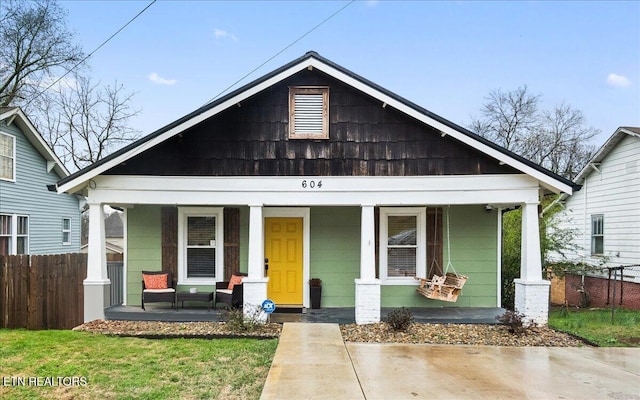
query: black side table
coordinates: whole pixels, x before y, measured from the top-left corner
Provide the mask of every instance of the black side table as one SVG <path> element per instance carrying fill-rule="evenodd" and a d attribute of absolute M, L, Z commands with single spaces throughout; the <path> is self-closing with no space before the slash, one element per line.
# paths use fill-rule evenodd
<path fill-rule="evenodd" d="M 176 301 L 176 311 L 178 308 L 178 302 L 182 302 L 182 308 L 184 308 L 184 301 L 200 301 L 208 303 L 208 311 L 210 311 L 213 303 L 214 296 L 214 292 L 199 292 L 195 293 L 187 292 L 178 292 L 176 296 L 177 296 Z"/>

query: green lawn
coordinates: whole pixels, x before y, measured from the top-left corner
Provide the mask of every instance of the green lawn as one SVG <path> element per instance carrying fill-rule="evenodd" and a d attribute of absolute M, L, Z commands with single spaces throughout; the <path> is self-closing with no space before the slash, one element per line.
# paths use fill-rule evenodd
<path fill-rule="evenodd" d="M 46 331 L 0 330 L 0 396 L 3 400 L 48 398 L 57 399 L 179 399 L 259 399 L 277 344 L 277 340 L 237 339 L 218 339 L 214 340 L 194 339 L 148 339 L 115 337 L 83 332 L 50 330 Z M 24 378 L 25 385 L 14 385 L 21 382 L 17 378 Z M 39 380 L 29 385 L 29 378 Z M 52 379 L 55 387 L 44 378 Z"/>
<path fill-rule="evenodd" d="M 563 308 L 552 310 L 549 317 L 549 326 L 557 330 L 567 332 L 586 339 L 600 346 L 611 347 L 640 347 L 640 311 L 635 311 L 616 308 L 612 324 L 612 313 L 610 309 L 567 309 Z"/>

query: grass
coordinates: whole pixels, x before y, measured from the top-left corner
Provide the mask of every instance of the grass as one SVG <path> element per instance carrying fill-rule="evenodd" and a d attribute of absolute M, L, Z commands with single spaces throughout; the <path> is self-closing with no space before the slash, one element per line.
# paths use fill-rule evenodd
<path fill-rule="evenodd" d="M 194 339 L 147 339 L 116 337 L 84 332 L 51 330 L 47 331 L 0 330 L 0 396 L 3 400 L 16 399 L 179 399 L 255 399 L 259 397 L 277 346 L 277 340 L 237 339 L 218 339 L 214 340 Z M 37 377 L 45 378 L 51 376 L 58 386 L 29 386 L 28 379 Z M 11 385 L 12 376 L 26 379 L 26 385 Z M 67 385 L 59 384 L 58 377 L 66 379 Z M 75 377 L 77 384 L 70 385 Z"/>
<path fill-rule="evenodd" d="M 567 332 L 585 339 L 603 347 L 640 347 L 640 311 L 620 309 L 615 310 L 613 325 L 611 320 L 612 313 L 610 309 L 570 309 L 563 308 L 552 310 L 549 317 L 549 326 L 557 330 Z"/>

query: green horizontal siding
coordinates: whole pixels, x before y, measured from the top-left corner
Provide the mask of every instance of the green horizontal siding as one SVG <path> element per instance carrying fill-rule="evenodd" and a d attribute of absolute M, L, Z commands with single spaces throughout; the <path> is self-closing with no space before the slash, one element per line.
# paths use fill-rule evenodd
<path fill-rule="evenodd" d="M 311 209 L 310 272 L 310 278 L 319 278 L 323 281 L 322 298 L 322 307 L 353 307 L 355 303 L 355 279 L 359 278 L 360 262 L 360 208 L 354 207 L 317 207 Z"/>
<path fill-rule="evenodd" d="M 415 286 L 383 285 L 381 289 L 383 307 L 440 307 L 444 306 L 463 307 L 494 307 L 497 303 L 497 213 L 487 214 L 481 206 L 463 207 L 450 207 L 451 262 L 456 271 L 469 277 L 467 282 L 457 302 L 453 303 L 430 300 L 416 293 Z M 360 264 L 360 207 L 312 207 L 310 215 L 310 278 L 320 278 L 323 282 L 322 307 L 353 307 L 355 303 L 355 279 L 359 278 Z M 128 232 L 128 304 L 140 304 L 140 270 L 160 270 L 161 263 L 160 207 L 142 206 L 129 209 L 127 214 Z M 249 207 L 241 207 L 240 212 L 240 271 L 247 271 L 249 226 Z M 445 248 L 444 263 L 447 262 L 445 224 L 444 229 Z M 198 286 L 199 290 L 207 290 L 212 288 Z"/>
<path fill-rule="evenodd" d="M 162 269 L 161 230 L 161 207 L 157 206 L 135 206 L 137 207 L 127 209 L 127 249 L 126 253 L 127 257 L 127 305 L 141 305 L 141 284 L 142 276 L 141 271 L 147 270 L 152 271 L 158 271 Z"/>
<path fill-rule="evenodd" d="M 479 206 L 458 206 L 449 208 L 449 240 L 451 248 L 451 266 L 449 271 L 468 276 L 468 279 L 456 302 L 450 302 L 428 299 L 417 293 L 414 286 L 397 286 L 383 285 L 381 290 L 382 302 L 382 307 L 497 307 L 497 234 L 497 212 L 486 213 L 483 207 Z M 448 262 L 447 253 L 447 228 L 445 219 L 443 226 L 444 254 L 443 261 L 445 268 Z"/>

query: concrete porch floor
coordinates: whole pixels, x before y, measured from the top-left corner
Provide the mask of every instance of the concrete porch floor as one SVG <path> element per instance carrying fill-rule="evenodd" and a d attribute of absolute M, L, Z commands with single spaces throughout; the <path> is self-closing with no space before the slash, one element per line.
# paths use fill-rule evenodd
<path fill-rule="evenodd" d="M 186 322 L 191 321 L 224 321 L 224 312 L 218 309 L 214 309 L 209 311 L 205 308 L 181 308 L 177 310 L 166 305 L 146 305 L 146 310 L 142 310 L 140 306 L 115 306 L 105 309 L 106 320 L 164 321 Z M 497 324 L 496 317 L 503 314 L 505 310 L 501 308 L 409 308 L 413 314 L 415 322 L 426 323 Z M 275 313 L 270 316 L 270 321 L 276 323 L 294 322 L 315 323 L 327 323 L 348 324 L 355 323 L 355 308 L 340 308 L 305 309 L 303 313 Z M 381 308 L 381 314 L 382 318 L 397 308 Z"/>

